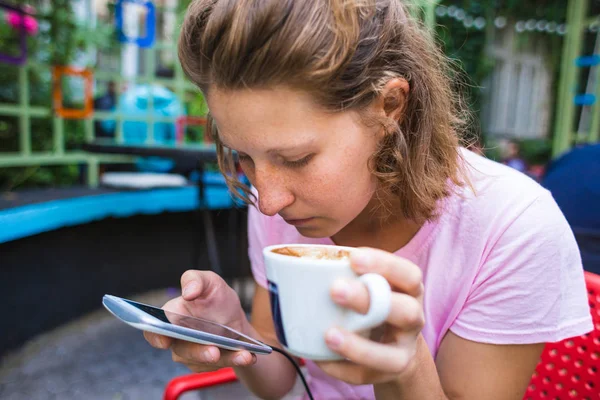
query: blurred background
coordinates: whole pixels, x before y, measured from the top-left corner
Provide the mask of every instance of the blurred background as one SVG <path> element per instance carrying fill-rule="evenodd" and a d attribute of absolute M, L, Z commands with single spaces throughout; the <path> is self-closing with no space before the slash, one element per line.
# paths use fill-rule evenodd
<path fill-rule="evenodd" d="M 202 94 L 184 77 L 176 56 L 177 33 L 189 0 L 0 0 L 0 298 L 4 307 L 0 328 L 0 399 L 160 399 L 169 380 L 188 371 L 170 361 L 170 355 L 147 346 L 140 333 L 117 321 L 101 308 L 102 294 L 109 293 L 160 306 L 179 293 L 179 277 L 188 268 L 210 269 L 222 275 L 239 293 L 248 311 L 252 290 L 246 247 L 245 209 L 231 197 L 216 167 L 214 144 L 203 134 L 207 108 Z M 520 171 L 550 189 L 576 234 L 586 269 L 600 273 L 600 105 L 597 99 L 600 87 L 600 1 L 596 0 L 420 0 L 412 0 L 411 11 L 437 38 L 458 69 L 455 81 L 467 83 L 465 97 L 475 117 L 467 142 L 471 149 Z M 244 398 L 244 393 L 227 390 L 189 395 L 193 398 Z"/>

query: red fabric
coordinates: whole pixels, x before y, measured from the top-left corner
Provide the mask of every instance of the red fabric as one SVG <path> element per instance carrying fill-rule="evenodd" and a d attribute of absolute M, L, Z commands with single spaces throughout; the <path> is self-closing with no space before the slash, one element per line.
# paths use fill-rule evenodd
<path fill-rule="evenodd" d="M 600 399 L 600 276 L 586 271 L 585 275 L 591 314 L 594 325 L 594 331 L 584 335 L 559 342 L 547 344 L 523 400 L 552 399 L 586 399 L 593 400 Z"/>

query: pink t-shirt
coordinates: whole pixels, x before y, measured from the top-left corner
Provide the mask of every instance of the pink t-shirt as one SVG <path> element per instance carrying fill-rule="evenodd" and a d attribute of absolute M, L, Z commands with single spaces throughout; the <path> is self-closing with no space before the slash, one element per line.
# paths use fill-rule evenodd
<path fill-rule="evenodd" d="M 425 326 L 422 333 L 434 358 L 445 334 L 450 330 L 460 337 L 477 342 L 497 344 L 521 344 L 557 341 L 588 332 L 592 327 L 579 251 L 570 227 L 549 192 L 525 175 L 463 149 L 475 194 L 467 187 L 460 189 L 460 195 L 454 195 L 442 202 L 442 214 L 437 221 L 425 223 L 409 243 L 394 253 L 413 262 L 423 270 Z M 334 244 L 330 238 L 313 239 L 302 236 L 279 216 L 267 217 L 251 206 L 249 212 L 249 255 L 255 280 L 262 286 L 267 287 L 261 249 L 268 245 L 287 243 L 305 243 Z M 372 385 L 353 386 L 329 377 L 312 362 L 307 362 L 310 388 L 318 399 L 374 399 Z"/>

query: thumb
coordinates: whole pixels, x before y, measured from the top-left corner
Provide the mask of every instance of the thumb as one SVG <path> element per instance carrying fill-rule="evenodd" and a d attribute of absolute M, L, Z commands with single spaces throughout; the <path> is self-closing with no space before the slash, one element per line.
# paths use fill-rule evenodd
<path fill-rule="evenodd" d="M 214 287 L 217 282 L 221 278 L 217 275 L 209 271 L 188 270 L 181 276 L 182 298 L 187 301 L 192 301 L 201 297 L 204 297 L 209 291 L 211 287 Z"/>

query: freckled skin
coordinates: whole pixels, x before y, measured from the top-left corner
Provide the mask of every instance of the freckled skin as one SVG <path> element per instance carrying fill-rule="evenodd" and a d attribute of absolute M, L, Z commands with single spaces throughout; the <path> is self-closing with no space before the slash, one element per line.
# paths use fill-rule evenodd
<path fill-rule="evenodd" d="M 285 220 L 314 218 L 306 223 L 296 227 L 301 234 L 308 237 L 330 237 L 342 231 L 361 214 L 369 213 L 377 181 L 368 170 L 368 161 L 376 148 L 378 132 L 361 124 L 357 113 L 353 111 L 334 113 L 328 112 L 318 107 L 307 94 L 283 88 L 276 88 L 268 90 L 246 90 L 224 91 L 213 88 L 208 92 L 207 101 L 218 128 L 220 138 L 224 144 L 242 154 L 242 168 L 259 193 L 259 209 L 266 215 L 280 214 Z M 299 160 L 311 155 L 310 161 L 305 166 L 289 166 L 284 163 Z"/>

